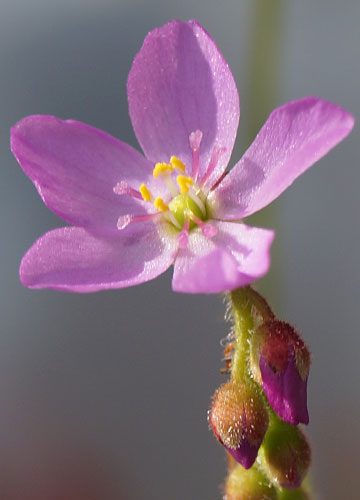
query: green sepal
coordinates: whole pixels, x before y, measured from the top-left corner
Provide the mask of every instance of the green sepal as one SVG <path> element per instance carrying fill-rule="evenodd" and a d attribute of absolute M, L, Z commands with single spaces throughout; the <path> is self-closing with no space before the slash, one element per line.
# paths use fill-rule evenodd
<path fill-rule="evenodd" d="M 271 415 L 269 427 L 259 451 L 259 457 L 263 468 L 267 475 L 274 485 L 281 488 L 292 489 L 300 487 L 309 467 L 311 459 L 311 449 L 305 436 L 301 430 L 297 427 L 286 423 L 273 414 Z"/>
<path fill-rule="evenodd" d="M 308 493 L 302 488 L 294 490 L 288 490 L 284 489 L 278 491 L 278 500 L 310 500 L 310 497 Z"/>
<path fill-rule="evenodd" d="M 226 497 L 225 495 L 226 500 L 276 500 L 278 499 L 276 488 L 271 484 L 263 473 L 254 464 L 250 469 L 246 470 L 240 465 L 238 465 L 232 469 L 226 481 L 225 489 Z"/>

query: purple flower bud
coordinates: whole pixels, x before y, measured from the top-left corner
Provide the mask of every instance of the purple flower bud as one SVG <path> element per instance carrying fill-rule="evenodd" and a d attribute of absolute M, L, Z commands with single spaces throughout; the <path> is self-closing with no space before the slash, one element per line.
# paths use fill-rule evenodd
<path fill-rule="evenodd" d="M 213 403 L 208 416 L 209 423 L 215 435 L 220 442 L 237 462 L 238 462 L 246 469 L 250 468 L 253 464 L 257 456 L 258 451 L 268 426 L 268 414 L 261 394 L 253 387 L 248 387 L 240 383 L 231 380 L 220 387 L 216 392 L 213 399 Z"/>
<path fill-rule="evenodd" d="M 285 421 L 294 425 L 301 423 L 308 424 L 309 418 L 307 407 L 307 385 L 310 362 L 310 355 L 308 349 L 299 335 L 291 325 L 281 321 L 273 320 L 265 323 L 258 327 L 252 338 L 251 353 L 251 365 L 254 378 L 262 387 L 273 410 Z"/>

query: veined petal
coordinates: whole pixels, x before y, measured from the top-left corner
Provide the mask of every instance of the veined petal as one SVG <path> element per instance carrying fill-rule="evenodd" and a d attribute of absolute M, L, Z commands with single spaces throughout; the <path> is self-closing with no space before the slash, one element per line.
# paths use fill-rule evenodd
<path fill-rule="evenodd" d="M 72 120 L 64 121 L 52 116 L 30 116 L 22 120 L 12 128 L 11 143 L 12 151 L 25 172 L 32 180 L 46 205 L 67 222 L 84 227 L 117 231 L 116 226 L 119 215 L 130 213 L 146 213 L 146 206 L 143 202 L 127 196 L 118 196 L 112 190 L 119 181 L 126 181 L 136 189 L 144 182 L 151 186 L 153 181 L 152 176 L 153 165 L 139 153 L 128 145 L 93 127 Z"/>
<path fill-rule="evenodd" d="M 252 144 L 239 162 L 224 179 L 209 197 L 208 202 L 212 208 L 214 216 L 221 219 L 233 219 L 242 218 L 256 212 L 270 203 L 280 195 L 295 179 L 349 134 L 354 124 L 354 119 L 349 113 L 340 107 L 328 102 L 311 97 L 296 101 L 290 102 L 272 112 Z"/>
<path fill-rule="evenodd" d="M 94 235 L 82 228 L 74 227 L 65 227 L 50 231 L 37 240 L 23 258 L 20 269 L 20 278 L 24 285 L 33 288 L 50 288 L 75 292 L 92 292 L 105 289 L 121 288 L 139 284 L 151 280 L 164 272 L 173 262 L 177 249 L 174 239 L 163 237 L 152 223 L 134 225 L 119 232 L 116 237 L 108 238 Z"/>
<path fill-rule="evenodd" d="M 268 270 L 270 263 L 269 249 L 275 233 L 269 230 L 247 226 L 239 223 L 211 221 L 211 224 L 217 227 L 218 231 L 216 235 L 210 239 L 203 236 L 200 231 L 194 230 L 189 237 L 189 244 L 185 249 L 181 249 L 175 261 L 172 285 L 174 291 L 189 293 L 216 293 L 247 285 L 265 274 Z"/>
<path fill-rule="evenodd" d="M 190 133 L 200 130 L 203 134 L 200 149 L 200 179 L 208 165 L 214 146 L 225 147 L 227 151 L 222 155 L 217 171 L 225 169 L 230 157 L 235 139 L 239 117 L 239 97 L 233 77 L 227 64 L 212 38 L 196 21 L 183 22 L 174 21 L 150 32 L 135 59 L 130 72 L 127 85 L 130 117 L 138 140 L 148 158 L 153 161 L 168 161 L 173 154 L 186 164 L 188 176 L 191 172 L 191 152 L 189 144 Z"/>

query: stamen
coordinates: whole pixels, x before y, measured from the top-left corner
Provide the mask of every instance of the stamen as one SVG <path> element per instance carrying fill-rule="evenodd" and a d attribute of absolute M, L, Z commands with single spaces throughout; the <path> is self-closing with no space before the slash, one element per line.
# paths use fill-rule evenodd
<path fill-rule="evenodd" d="M 160 213 L 152 213 L 154 214 L 133 215 L 129 214 L 121 216 L 118 218 L 117 225 L 118 230 L 122 230 L 126 228 L 129 224 L 133 223 L 144 222 L 152 219 L 161 215 Z"/>
<path fill-rule="evenodd" d="M 154 201 L 154 205 L 156 209 L 160 212 L 167 212 L 169 209 L 168 205 L 165 203 L 161 197 L 157 197 Z"/>
<path fill-rule="evenodd" d="M 134 198 L 141 200 L 143 199 L 142 196 L 139 191 L 136 190 L 131 187 L 127 182 L 123 181 L 121 181 L 114 186 L 113 191 L 115 194 L 120 195 L 128 195 Z"/>
<path fill-rule="evenodd" d="M 160 176 L 163 177 L 164 175 L 168 175 L 172 173 L 173 172 L 173 168 L 172 165 L 165 163 L 156 163 L 156 164 L 153 171 L 153 177 L 156 178 Z"/>
<path fill-rule="evenodd" d="M 204 204 L 200 198 L 195 191 L 193 187 L 190 187 L 188 193 L 188 194 L 193 201 L 197 204 L 204 216 L 206 215 L 206 209 Z"/>
<path fill-rule="evenodd" d="M 200 228 L 203 235 L 207 238 L 211 238 L 217 234 L 218 230 L 216 227 L 206 223 L 193 214 L 191 214 L 191 218 Z"/>
<path fill-rule="evenodd" d="M 142 184 L 139 189 L 141 195 L 144 201 L 150 201 L 152 200 L 152 196 L 150 191 L 148 189 L 145 184 Z"/>
<path fill-rule="evenodd" d="M 179 193 L 171 177 L 171 173 L 173 172 L 174 168 L 172 165 L 165 163 L 157 163 L 154 168 L 153 173 L 154 178 L 162 177 L 163 180 L 167 186 L 167 187 L 173 196 L 175 196 Z"/>
<path fill-rule="evenodd" d="M 168 175 L 163 177 L 163 179 L 166 185 L 173 197 L 177 196 L 178 194 L 178 190 L 173 180 L 170 175 Z"/>
<path fill-rule="evenodd" d="M 193 178 L 181 175 L 180 175 L 178 176 L 177 177 L 177 182 L 180 188 L 181 195 L 182 194 L 187 194 L 189 190 L 193 183 Z"/>
<path fill-rule="evenodd" d="M 171 211 L 167 211 L 164 215 L 164 217 L 168 219 L 173 225 L 179 229 L 181 229 L 181 227 L 179 223 L 174 215 Z"/>
<path fill-rule="evenodd" d="M 203 135 L 201 131 L 199 130 L 195 130 L 197 131 L 191 133 L 189 137 L 190 146 L 192 151 L 192 177 L 196 183 L 197 179 L 199 170 L 199 160 L 200 150 L 199 152 L 200 145 Z"/>
<path fill-rule="evenodd" d="M 177 238 L 178 242 L 180 248 L 186 248 L 186 247 L 188 244 L 189 237 L 189 233 L 190 219 L 188 218 L 186 218 L 182 231 L 178 234 Z"/>
<path fill-rule="evenodd" d="M 224 153 L 227 149 L 224 147 L 215 146 L 212 153 L 209 164 L 203 177 L 200 183 L 200 186 L 203 187 L 207 182 L 211 176 L 214 170 L 217 166 L 220 158 Z"/>
<path fill-rule="evenodd" d="M 173 168 L 178 171 L 182 173 L 184 173 L 186 168 L 183 162 L 178 158 L 174 156 L 173 155 L 170 159 L 170 162 Z"/>

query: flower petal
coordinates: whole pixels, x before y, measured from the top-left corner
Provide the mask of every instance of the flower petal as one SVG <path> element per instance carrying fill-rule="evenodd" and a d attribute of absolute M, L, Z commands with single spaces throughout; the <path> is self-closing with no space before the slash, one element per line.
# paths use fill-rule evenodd
<path fill-rule="evenodd" d="M 295 357 L 292 356 L 283 373 L 275 373 L 271 366 L 261 356 L 259 364 L 261 372 L 263 388 L 269 402 L 274 411 L 279 415 L 282 420 L 293 425 L 297 425 L 300 423 L 307 425 L 309 422 L 309 416 L 307 408 L 307 378 L 303 381 L 296 367 Z"/>
<path fill-rule="evenodd" d="M 50 288 L 75 292 L 92 292 L 100 290 L 126 287 L 149 281 L 164 272 L 173 262 L 177 248 L 175 244 L 175 239 L 165 238 L 157 230 L 153 223 L 133 225 L 118 233 L 117 237 L 105 238 L 94 235 L 82 228 L 72 227 L 65 227 L 50 231 L 37 240 L 23 258 L 20 269 L 20 278 L 24 285 L 33 288 Z"/>
<path fill-rule="evenodd" d="M 216 293 L 247 285 L 266 273 L 270 264 L 269 250 L 275 232 L 264 229 L 250 227 L 240 223 L 211 221 L 218 229 L 218 233 L 210 240 L 197 231 L 193 231 L 190 236 L 188 246 L 180 251 L 175 263 L 172 285 L 174 291 L 189 293 Z"/>
<path fill-rule="evenodd" d="M 239 117 L 239 98 L 233 77 L 227 64 L 210 35 L 195 21 L 184 22 L 172 21 L 164 26 L 154 30 L 148 34 L 140 51 L 136 56 L 130 72 L 127 85 L 130 117 L 138 140 L 148 158 L 155 162 L 168 162 L 172 154 L 178 157 L 187 165 L 187 172 L 191 174 L 191 152 L 189 144 L 189 136 L 194 131 L 201 130 L 203 134 L 200 150 L 200 177 L 210 161 L 212 150 L 215 145 L 227 148 L 219 163 L 219 171 L 225 168 L 229 160 L 235 139 Z"/>
<path fill-rule="evenodd" d="M 264 207 L 275 199 L 302 173 L 348 135 L 354 125 L 354 119 L 350 114 L 340 107 L 328 102 L 312 97 L 291 102 L 273 111 L 255 139 L 240 161 L 230 172 L 209 197 L 208 202 L 217 218 L 224 219 L 238 219 L 252 214 Z"/>
<path fill-rule="evenodd" d="M 224 445 L 228 453 L 239 463 L 246 469 L 249 469 L 254 463 L 257 457 L 259 448 L 261 444 L 261 442 L 257 445 L 252 445 L 247 439 L 245 435 L 241 440 L 240 444 L 237 449 L 232 449 Z"/>
<path fill-rule="evenodd" d="M 152 164 L 134 149 L 101 131 L 79 122 L 62 120 L 49 116 L 30 116 L 22 120 L 12 129 L 11 142 L 12 151 L 25 172 L 34 183 L 46 205 L 67 222 L 84 227 L 117 231 L 116 226 L 119 215 L 130 213 L 143 213 L 147 210 L 145 203 L 127 196 L 116 195 L 112 190 L 119 181 L 125 180 L 136 189 L 144 182 L 152 183 Z"/>

